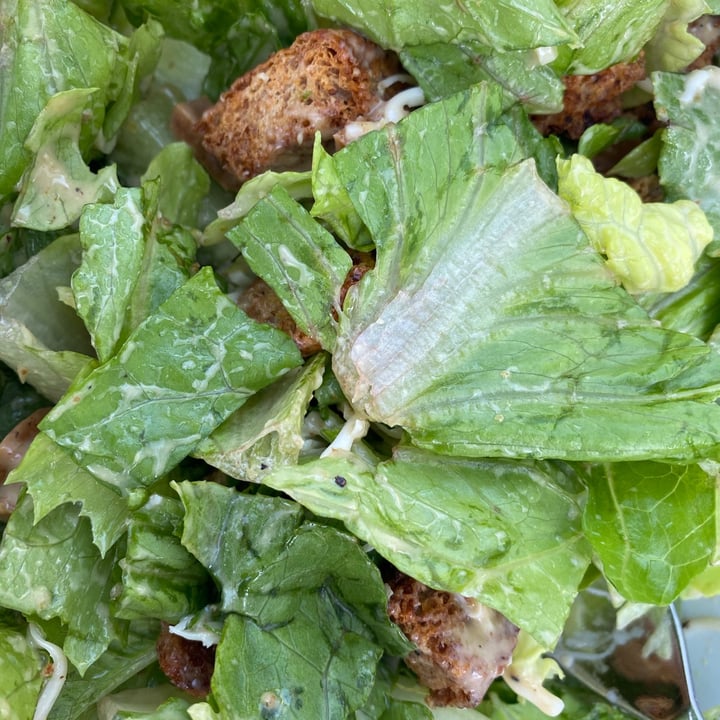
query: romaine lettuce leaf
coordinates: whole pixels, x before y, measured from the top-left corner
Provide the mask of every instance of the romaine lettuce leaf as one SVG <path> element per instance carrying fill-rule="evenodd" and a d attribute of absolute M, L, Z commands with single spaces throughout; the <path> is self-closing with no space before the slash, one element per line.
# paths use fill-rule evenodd
<path fill-rule="evenodd" d="M 181 287 L 131 334 L 118 353 L 79 382 L 44 419 L 40 427 L 56 442 L 69 450 L 76 461 L 101 479 L 127 489 L 147 486 L 174 467 L 251 395 L 302 361 L 293 341 L 282 332 L 251 320 L 217 288 L 210 267 L 206 267 Z"/>
<path fill-rule="evenodd" d="M 84 204 L 110 201 L 119 186 L 115 166 L 106 166 L 94 174 L 86 164 L 79 144 L 83 117 L 93 110 L 95 90 L 82 88 L 59 92 L 51 98 L 38 116 L 25 142 L 34 159 L 23 177 L 19 195 L 13 210 L 12 225 L 45 231 L 66 228 L 78 220 Z"/>
<path fill-rule="evenodd" d="M 459 44 L 439 43 L 406 47 L 400 54 L 403 65 L 421 86 L 429 102 L 437 100 L 481 82 L 493 82 L 502 87 L 508 106 L 519 101 L 532 113 L 546 113 L 559 112 L 562 108 L 564 87 L 558 74 L 550 64 L 543 64 L 537 59 L 538 51 L 525 49 L 502 52 L 479 43 L 468 42 Z"/>
<path fill-rule="evenodd" d="M 182 545 L 179 538 L 183 519 L 183 506 L 177 498 L 153 494 L 143 506 L 133 511 L 128 524 L 127 548 L 122 563 L 122 588 L 114 597 L 114 612 L 117 617 L 131 620 L 138 619 L 156 618 L 173 623 L 205 606 L 210 600 L 209 594 L 210 577 L 197 560 Z"/>
<path fill-rule="evenodd" d="M 284 492 L 316 514 L 341 520 L 353 534 L 365 541 L 400 570 L 430 586 L 473 597 L 497 609 L 529 633 L 545 648 L 554 647 L 590 559 L 590 549 L 581 531 L 581 486 L 570 469 L 557 464 L 502 460 L 464 460 L 415 451 L 404 451 L 373 469 L 355 455 L 325 457 L 303 465 L 278 469 L 262 477 L 263 483 Z"/>
<path fill-rule="evenodd" d="M 180 483 L 175 486 L 186 508 L 182 541 L 213 574 L 221 588 L 223 608 L 229 612 L 218 647 L 211 691 L 222 718 L 256 714 L 258 707 L 281 711 L 296 718 L 344 717 L 364 704 L 374 686 L 376 665 L 384 647 L 395 654 L 405 654 L 412 647 L 387 617 L 387 597 L 379 571 L 355 538 L 329 527 L 303 521 L 303 511 L 297 504 L 278 498 L 242 494 L 214 483 Z M 216 527 L 225 528 L 221 538 L 217 537 Z"/>
<path fill-rule="evenodd" d="M 327 363 L 327 356 L 318 354 L 302 367 L 294 369 L 268 387 L 258 392 L 199 445 L 193 454 L 232 477 L 242 481 L 256 482 L 268 470 L 281 465 L 297 463 L 304 446 L 303 421 L 314 392 L 321 383 Z"/>
<path fill-rule="evenodd" d="M 563 71 L 573 74 L 589 74 L 598 72 L 614 64 L 634 59 L 655 33 L 671 0 L 650 0 L 640 3 L 629 0 L 617 0 L 610 2 L 603 0 L 557 0 L 557 4 L 566 21 L 580 39 L 579 47 L 571 54 L 572 60 Z"/>
<path fill-rule="evenodd" d="M 72 286 L 77 310 L 88 328 L 100 362 L 108 360 L 136 327 L 150 315 L 179 287 L 191 276 L 195 259 L 196 244 L 191 233 L 182 227 L 170 224 L 172 217 L 194 219 L 199 209 L 191 191 L 169 201 L 168 197 L 175 183 L 168 188 L 167 172 L 152 164 L 148 171 L 152 179 L 146 180 L 141 188 L 119 189 L 113 203 L 85 206 L 80 221 L 80 237 L 83 248 L 82 263 L 72 276 Z M 160 154 L 164 158 L 169 158 L 177 146 L 170 146 Z M 177 208 L 176 202 L 184 203 L 184 211 Z M 195 162 L 183 152 L 185 160 Z"/>
<path fill-rule="evenodd" d="M 2 700 L 0 704 L 0 716 L 9 720 L 32 720 L 36 703 L 43 681 L 42 669 L 44 664 L 35 647 L 27 639 L 27 624 L 13 613 L 0 612 L 0 670 L 3 685 Z"/>
<path fill-rule="evenodd" d="M 3 4 L 0 19 L 0 43 L 3 47 L 3 71 L 0 83 L 0 198 L 10 195 L 33 158 L 33 149 L 24 144 L 41 111 L 56 93 L 78 89 L 97 89 L 91 97 L 91 106 L 82 123 L 72 122 L 73 128 L 65 128 L 69 134 L 79 132 L 78 143 L 84 156 L 94 142 L 110 142 L 128 110 L 141 78 L 154 64 L 159 47 L 160 28 L 156 23 L 144 28 L 137 37 L 128 38 L 97 21 L 73 3 L 57 0 L 38 3 L 31 0 L 11 0 Z M 74 191 L 73 178 L 66 178 L 70 192 Z"/>
<path fill-rule="evenodd" d="M 454 43 L 478 41 L 497 50 L 527 49 L 575 42 L 577 37 L 555 4 L 547 0 L 533 0 L 526 2 L 511 0 L 489 3 L 478 0 L 467 0 L 460 5 L 440 6 L 431 0 L 389 0 L 379 3 L 368 0 L 312 0 L 317 14 L 354 28 L 384 47 L 398 51 L 407 46 L 427 45 L 439 42 Z"/>
<path fill-rule="evenodd" d="M 673 203 L 642 202 L 640 196 L 627 184 L 614 178 L 606 178 L 595 170 L 591 161 L 582 155 L 575 154 L 568 159 L 558 159 L 559 184 L 558 193 L 569 204 L 573 214 L 595 249 L 607 257 L 607 265 L 629 292 L 673 292 L 684 288 L 694 275 L 696 262 L 713 238 L 713 230 L 703 212 L 695 203 L 689 200 L 678 200 Z"/>
<path fill-rule="evenodd" d="M 661 23 L 654 36 L 645 47 L 645 64 L 648 72 L 659 71 L 680 72 L 691 63 L 703 52 L 705 45 L 702 40 L 688 30 L 688 24 L 710 10 L 705 0 L 671 0 Z"/>
<path fill-rule="evenodd" d="M 685 75 L 670 73 L 654 73 L 653 79 L 655 109 L 660 120 L 669 123 L 662 136 L 663 145 L 658 162 L 658 168 L 660 179 L 669 200 L 687 199 L 697 203 L 705 212 L 715 231 L 716 240 L 720 238 L 720 197 L 716 191 L 720 180 L 720 130 L 716 121 L 720 107 L 720 68 L 709 66 Z M 717 252 L 717 242 L 711 246 L 712 252 Z"/>
<path fill-rule="evenodd" d="M 672 602 L 695 576 L 705 569 L 712 558 L 717 543 L 715 522 L 717 478 L 696 465 L 686 466 L 647 462 L 643 463 L 618 463 L 594 467 L 588 482 L 588 497 L 583 520 L 586 535 L 602 563 L 603 573 L 626 600 L 662 605 Z"/>
<path fill-rule="evenodd" d="M 9 275 L 0 281 L 0 359 L 16 372 L 21 380 L 30 384 L 51 401 L 59 399 L 66 390 L 75 376 L 90 362 L 94 353 L 85 327 L 72 308 L 58 298 L 58 289 L 69 286 L 71 275 L 80 263 L 80 246 L 78 236 L 69 235 L 58 238 Z"/>
<path fill-rule="evenodd" d="M 43 433 L 39 433 L 33 441 L 19 466 L 14 470 L 8 479 L 8 483 L 24 483 L 33 499 L 34 522 L 39 522 L 52 511 L 66 503 L 76 505 L 80 516 L 88 518 L 91 524 L 93 541 L 103 558 L 126 532 L 129 518 L 129 510 L 127 502 L 114 487 L 104 484 L 74 461 L 67 450 L 54 443 Z"/>
<path fill-rule="evenodd" d="M 332 313 L 340 311 L 340 291 L 352 264 L 350 256 L 341 248 L 332 235 L 313 219 L 309 213 L 281 186 L 277 186 L 265 197 L 258 201 L 238 225 L 228 232 L 228 237 L 241 251 L 251 269 L 274 289 L 300 329 L 327 350 L 333 347 L 336 337 L 336 322 Z"/>
<path fill-rule="evenodd" d="M 333 370 L 355 411 L 374 421 L 405 428 L 416 444 L 444 454 L 471 456 L 534 456 L 582 460 L 666 458 L 691 459 L 717 455 L 720 450 L 718 387 L 720 357 L 697 339 L 659 328 L 621 287 L 615 283 L 569 213 L 567 206 L 538 178 L 532 161 L 518 161 L 524 154 L 508 126 L 500 121 L 499 98 L 481 87 L 416 111 L 397 125 L 359 138 L 334 156 L 335 167 L 377 245 L 377 265 L 347 294 L 333 355 Z"/>
<path fill-rule="evenodd" d="M 121 629 L 109 612 L 111 590 L 119 580 L 118 545 L 103 557 L 93 543 L 90 525 L 86 518 L 79 517 L 78 509 L 68 505 L 57 508 L 35 524 L 31 497 L 25 493 L 21 498 L 6 527 L 0 543 L 0 605 L 19 611 L 31 618 L 39 617 L 45 620 L 59 618 L 68 628 L 62 648 L 72 664 L 82 673 L 105 651 Z"/>

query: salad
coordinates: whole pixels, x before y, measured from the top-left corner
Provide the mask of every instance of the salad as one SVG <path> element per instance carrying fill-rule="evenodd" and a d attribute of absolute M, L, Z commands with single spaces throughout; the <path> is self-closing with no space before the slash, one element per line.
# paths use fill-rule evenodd
<path fill-rule="evenodd" d="M 720 75 L 705 28 L 720 11 L 716 0 L 560 0 L 435 2 L 346 0 L 0 0 L 0 437 L 0 718 L 354 719 L 624 717 L 573 685 L 551 657 L 579 592 L 600 577 L 626 610 L 667 605 L 680 597 L 720 594 L 719 536 L 720 388 Z M 229 187 L 194 146 L 173 132 L 173 117 L 203 97 L 211 107 L 233 83 L 305 33 L 321 29 L 349 30 L 398 59 L 401 87 L 391 111 L 357 121 L 338 150 L 310 131 L 306 167 L 268 168 Z M 439 606 L 439 626 L 456 616 L 450 666 L 471 656 L 458 692 L 465 702 L 445 704 L 421 646 L 422 598 Z M 614 98 L 616 113 L 585 115 L 572 133 L 554 126 L 579 78 L 609 78 L 641 61 L 643 70 Z M 257 317 L 245 301 L 258 282 L 314 348 L 303 350 L 273 317 Z M 470 692 L 478 679 L 475 645 L 501 647 L 479 695 Z"/>

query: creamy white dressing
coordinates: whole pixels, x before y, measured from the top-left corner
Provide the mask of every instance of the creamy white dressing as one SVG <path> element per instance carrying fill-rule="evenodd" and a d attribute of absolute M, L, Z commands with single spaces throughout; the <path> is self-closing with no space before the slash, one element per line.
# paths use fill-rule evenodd
<path fill-rule="evenodd" d="M 715 66 L 708 66 L 688 73 L 685 78 L 685 82 L 683 91 L 679 98 L 681 105 L 690 105 L 699 102 L 702 96 L 707 89 L 720 90 L 720 68 Z"/>

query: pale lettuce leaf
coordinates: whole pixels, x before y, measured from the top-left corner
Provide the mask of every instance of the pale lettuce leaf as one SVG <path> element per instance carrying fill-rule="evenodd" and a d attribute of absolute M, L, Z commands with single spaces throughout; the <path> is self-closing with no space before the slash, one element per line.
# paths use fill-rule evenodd
<path fill-rule="evenodd" d="M 95 89 L 74 89 L 58 93 L 51 98 L 39 115 L 26 140 L 26 147 L 33 153 L 34 161 L 24 175 L 19 196 L 14 206 L 12 218 L 13 225 L 45 231 L 67 228 L 78 219 L 85 204 L 110 201 L 119 187 L 115 166 L 102 167 L 96 175 L 85 163 L 79 143 L 83 117 L 93 108 Z"/>
<path fill-rule="evenodd" d="M 301 362 L 300 355 L 291 339 L 280 331 L 251 320 L 219 290 L 208 266 L 173 293 L 156 311 L 136 328 L 117 354 L 87 376 L 46 415 L 40 427 L 56 442 L 69 450 L 76 461 L 98 477 L 125 489 L 148 486 L 184 458 L 252 394 Z"/>
<path fill-rule="evenodd" d="M 377 245 L 377 265 L 347 294 L 333 355 L 333 371 L 355 411 L 368 419 L 407 430 L 415 444 L 444 454 L 470 456 L 528 456 L 588 460 L 665 458 L 692 459 L 717 455 L 720 449 L 718 394 L 719 356 L 698 339 L 659 328 L 609 274 L 600 255 L 593 252 L 567 207 L 538 177 L 532 161 L 520 161 L 524 153 L 501 115 L 498 96 L 481 88 L 420 109 L 396 125 L 362 137 L 333 156 L 337 171 Z"/>
<path fill-rule="evenodd" d="M 24 483 L 33 499 L 34 522 L 39 522 L 51 512 L 64 504 L 76 504 L 80 516 L 87 517 L 91 523 L 93 540 L 103 558 L 125 533 L 129 519 L 129 510 L 127 502 L 116 489 L 101 482 L 74 461 L 66 449 L 62 448 L 51 440 L 43 433 L 38 433 L 19 466 L 14 470 L 8 479 L 8 483 Z"/>
<path fill-rule="evenodd" d="M 0 716 L 9 720 L 32 720 L 35 707 L 43 681 L 42 671 L 44 663 L 37 650 L 28 640 L 26 623 L 13 613 L 0 612 L 0 670 L 3 680 L 2 702 L 0 700 Z"/>
<path fill-rule="evenodd" d="M 637 192 L 627 184 L 614 178 L 606 178 L 595 170 L 591 160 L 576 153 L 568 159 L 558 159 L 559 182 L 558 193 L 569 204 L 573 214 L 595 249 L 607 257 L 607 265 L 630 293 L 651 292 L 673 292 L 684 288 L 694 275 L 696 262 L 713 238 L 713 230 L 702 210 L 691 200 L 678 200 L 673 203 L 643 202 Z"/>
<path fill-rule="evenodd" d="M 579 39 L 578 48 L 572 52 L 570 63 L 563 70 L 569 74 L 593 74 L 617 63 L 633 60 L 655 34 L 662 20 L 670 0 L 650 0 L 640 3 L 629 0 L 617 0 L 611 3 L 604 0 L 557 0 L 556 4 L 567 22 Z"/>
<path fill-rule="evenodd" d="M 117 546 L 103 557 L 93 543 L 89 521 L 79 516 L 78 509 L 68 505 L 58 507 L 35 524 L 31 497 L 25 493 L 12 514 L 0 542 L 0 604 L 23 613 L 30 618 L 37 617 L 46 620 L 58 617 L 68 628 L 63 644 L 63 650 L 72 664 L 81 672 L 97 660 L 120 630 L 119 622 L 113 619 L 109 611 L 111 590 L 119 579 Z"/>
<path fill-rule="evenodd" d="M 22 381 L 30 384 L 49 400 L 56 401 L 66 391 L 74 377 L 90 362 L 94 353 L 86 329 L 74 310 L 59 299 L 57 289 L 69 286 L 71 276 L 81 260 L 79 237 L 69 235 L 58 238 L 9 275 L 0 280 L 0 360 L 14 370 Z"/>
<path fill-rule="evenodd" d="M 294 369 L 274 383 L 253 396 L 205 440 L 201 442 L 193 454 L 232 477 L 244 481 L 256 482 L 265 472 L 277 466 L 297 463 L 304 446 L 303 421 L 314 392 L 320 386 L 327 363 L 327 357 L 323 354 L 318 354 L 303 367 Z"/>
<path fill-rule="evenodd" d="M 114 612 L 117 617 L 131 620 L 153 618 L 173 623 L 205 606 L 209 600 L 209 575 L 196 559 L 182 545 L 179 538 L 183 521 L 183 507 L 178 498 L 152 494 L 144 505 L 133 511 L 128 524 L 127 547 L 122 563 L 122 590 L 114 596 Z"/>
<path fill-rule="evenodd" d="M 603 573 L 626 600 L 663 605 L 675 600 L 692 579 L 706 568 L 711 560 L 717 543 L 715 523 L 717 478 L 696 465 L 686 466 L 650 462 L 644 463 L 621 463 L 599 466 L 593 470 L 588 481 L 588 498 L 583 521 L 586 535 L 602 563 Z"/>
<path fill-rule="evenodd" d="M 707 3 L 703 0 L 671 0 L 660 25 L 654 36 L 645 47 L 645 65 L 648 72 L 659 71 L 678 72 L 683 70 L 699 56 L 705 48 L 705 44 L 695 35 L 687 30 L 689 24 L 708 11 Z"/>
<path fill-rule="evenodd" d="M 286 493 L 317 515 L 341 520 L 352 533 L 372 546 L 398 569 L 428 585 L 475 598 L 496 609 L 532 635 L 545 648 L 554 647 L 590 559 L 590 549 L 581 530 L 581 486 L 570 469 L 550 463 L 503 460 L 462 460 L 407 450 L 374 468 L 353 455 L 329 457 L 301 465 L 278 469 L 262 478 L 264 483 Z"/>
<path fill-rule="evenodd" d="M 497 50 L 527 49 L 576 42 L 577 36 L 554 3 L 547 0 L 534 0 L 527 2 L 512 0 L 490 3 L 479 0 L 467 0 L 461 5 L 440 5 L 430 0 L 389 0 L 379 3 L 368 0 L 314 0 L 313 4 L 318 14 L 344 25 L 354 28 L 384 47 L 398 51 L 407 46 L 427 45 L 440 42 L 451 43 L 478 41 Z"/>
<path fill-rule="evenodd" d="M 716 239 L 720 237 L 720 197 L 716 191 L 720 180 L 720 129 L 716 120 L 720 109 L 720 68 L 709 66 L 684 75 L 669 73 L 654 73 L 653 79 L 655 109 L 660 120 L 669 123 L 662 136 L 663 145 L 658 162 L 659 177 L 669 200 L 688 199 L 698 204 L 705 212 L 715 231 Z M 717 247 L 715 242 L 711 247 L 714 253 Z"/>
<path fill-rule="evenodd" d="M 340 311 L 340 292 L 352 264 L 350 256 L 324 228 L 281 186 L 277 186 L 254 205 L 247 215 L 228 233 L 228 237 L 241 251 L 251 269 L 273 288 L 300 329 L 328 351 L 333 347 L 336 337 L 336 323 L 333 314 Z"/>

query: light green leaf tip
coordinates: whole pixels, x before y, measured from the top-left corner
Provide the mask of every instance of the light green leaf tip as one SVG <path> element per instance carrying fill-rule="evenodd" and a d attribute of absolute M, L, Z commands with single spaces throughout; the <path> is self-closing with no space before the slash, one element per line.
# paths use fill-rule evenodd
<path fill-rule="evenodd" d="M 558 159 L 559 194 L 570 206 L 573 214 L 595 249 L 607 257 L 607 264 L 630 293 L 649 292 L 672 292 L 682 289 L 693 276 L 696 262 L 713 237 L 713 230 L 702 210 L 693 201 L 679 200 L 673 203 L 643 203 L 640 197 L 631 187 L 619 180 L 604 177 L 595 170 L 590 159 L 574 154 L 570 159 Z"/>

